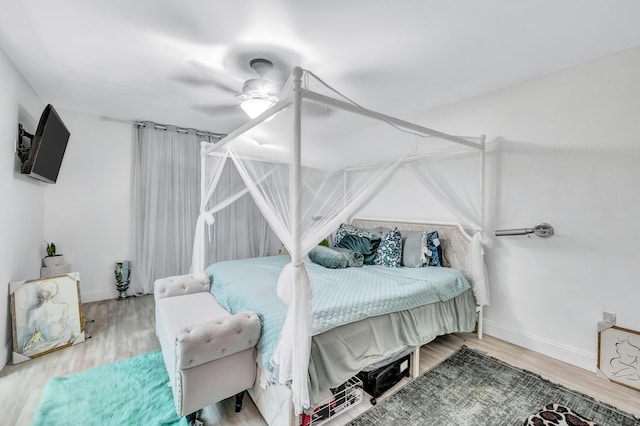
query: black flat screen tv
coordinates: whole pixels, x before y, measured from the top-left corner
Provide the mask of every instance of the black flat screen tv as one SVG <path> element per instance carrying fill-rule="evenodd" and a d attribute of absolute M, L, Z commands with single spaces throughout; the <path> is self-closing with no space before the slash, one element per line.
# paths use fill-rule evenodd
<path fill-rule="evenodd" d="M 21 172 L 39 180 L 50 183 L 55 183 L 57 179 L 67 145 L 70 133 L 51 104 L 48 104 L 45 108 L 40 118 L 37 129 L 32 139 L 31 144 L 27 158 L 22 165 Z"/>

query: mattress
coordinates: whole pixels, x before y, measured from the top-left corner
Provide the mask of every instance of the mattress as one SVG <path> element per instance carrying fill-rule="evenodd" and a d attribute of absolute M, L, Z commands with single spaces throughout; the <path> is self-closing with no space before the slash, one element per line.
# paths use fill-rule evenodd
<path fill-rule="evenodd" d="M 456 269 L 431 267 L 419 268 L 391 268 L 376 266 L 331 270 L 312 263 L 306 265 L 312 286 L 313 338 L 309 370 L 311 399 L 320 391 L 340 384 L 364 366 L 403 346 L 419 346 L 442 334 L 460 331 L 471 331 L 475 324 L 475 302 L 468 282 L 462 273 Z M 206 271 L 212 278 L 211 291 L 222 306 L 230 312 L 253 311 L 260 316 L 262 323 L 262 334 L 257 346 L 266 374 L 271 370 L 271 360 L 286 314 L 286 307 L 276 294 L 277 281 L 283 266 L 290 261 L 289 256 L 272 256 L 268 257 L 220 262 L 210 266 Z"/>

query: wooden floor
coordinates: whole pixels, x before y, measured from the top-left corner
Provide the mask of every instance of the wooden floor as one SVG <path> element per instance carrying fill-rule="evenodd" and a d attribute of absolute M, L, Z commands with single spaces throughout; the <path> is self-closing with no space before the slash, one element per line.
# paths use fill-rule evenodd
<path fill-rule="evenodd" d="M 49 378 L 77 372 L 159 349 L 154 332 L 154 303 L 152 295 L 122 301 L 110 300 L 84 304 L 83 309 L 85 319 L 95 320 L 86 324 L 86 333 L 92 337 L 85 342 L 17 365 L 7 365 L 0 373 L 0 416 L 2 425 L 30 425 L 44 385 Z M 474 335 L 465 333 L 443 337 L 423 347 L 421 351 L 420 366 L 421 372 L 428 370 L 443 360 L 464 344 L 470 347 L 484 351 L 513 365 L 530 370 L 550 380 L 590 395 L 595 398 L 640 416 L 640 392 L 598 378 L 595 374 L 488 336 L 479 341 Z M 241 413 L 234 413 L 232 398 L 206 408 L 203 416 L 207 425 L 228 425 L 261 426 L 266 425 L 250 398 L 246 397 Z M 366 397 L 363 402 L 325 425 L 330 426 L 344 425 L 350 418 L 371 407 Z M 379 401 L 391 394 L 393 390 L 379 399 Z M 404 384 L 400 383 L 394 390 Z"/>

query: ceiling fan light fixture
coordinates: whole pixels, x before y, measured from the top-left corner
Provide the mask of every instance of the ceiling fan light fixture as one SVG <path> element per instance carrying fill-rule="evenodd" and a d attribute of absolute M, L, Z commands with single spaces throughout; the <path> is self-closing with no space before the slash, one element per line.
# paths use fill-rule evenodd
<path fill-rule="evenodd" d="M 275 104 L 274 100 L 263 98 L 249 98 L 241 102 L 240 106 L 245 113 L 252 119 L 256 118 L 258 116 Z"/>

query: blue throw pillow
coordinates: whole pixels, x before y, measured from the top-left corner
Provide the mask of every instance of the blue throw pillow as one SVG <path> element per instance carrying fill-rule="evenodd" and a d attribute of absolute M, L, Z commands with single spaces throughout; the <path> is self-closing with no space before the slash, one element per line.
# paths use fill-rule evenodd
<path fill-rule="evenodd" d="M 337 269 L 346 268 L 348 265 L 348 259 L 346 255 L 335 248 L 331 248 L 319 245 L 309 251 L 308 255 L 311 261 L 326 268 L 333 269 Z"/>
<path fill-rule="evenodd" d="M 423 248 L 423 252 L 426 258 L 425 265 L 430 266 L 442 266 L 442 249 L 437 230 L 431 232 L 427 233 L 426 242 L 425 246 Z"/>
<path fill-rule="evenodd" d="M 424 266 L 422 251 L 423 242 L 426 238 L 426 234 L 425 231 L 410 231 L 406 232 L 402 231 L 402 266 L 416 268 Z"/>
<path fill-rule="evenodd" d="M 377 249 L 373 263 L 376 265 L 391 267 L 401 267 L 402 251 L 402 240 L 401 233 L 395 228 L 387 233 L 383 236 Z"/>
<path fill-rule="evenodd" d="M 364 258 L 364 264 L 371 265 L 373 262 L 376 255 L 377 249 L 380 243 L 381 239 L 377 237 L 371 238 L 350 234 L 348 234 L 343 236 L 336 246 L 336 247 L 345 248 L 362 254 Z"/>

